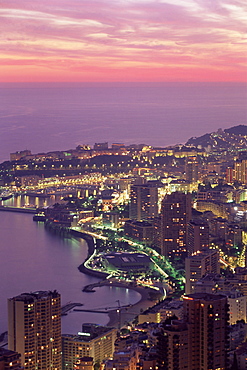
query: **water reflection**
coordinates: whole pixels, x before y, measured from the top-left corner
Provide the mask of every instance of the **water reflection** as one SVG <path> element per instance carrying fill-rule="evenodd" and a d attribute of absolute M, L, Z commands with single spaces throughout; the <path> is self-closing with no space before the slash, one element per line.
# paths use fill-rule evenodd
<path fill-rule="evenodd" d="M 52 195 L 46 198 L 42 197 L 38 197 L 26 195 L 19 195 L 3 201 L 0 201 L 0 205 L 11 206 L 22 207 L 26 206 L 39 208 L 40 207 L 46 207 L 55 203 L 59 203 L 63 202 L 63 196 L 61 195 Z"/>

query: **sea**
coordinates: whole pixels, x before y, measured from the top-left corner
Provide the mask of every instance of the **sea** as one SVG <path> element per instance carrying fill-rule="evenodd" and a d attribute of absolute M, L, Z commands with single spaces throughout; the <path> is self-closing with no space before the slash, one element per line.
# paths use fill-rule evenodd
<path fill-rule="evenodd" d="M 91 310 L 106 312 L 119 306 L 132 305 L 140 300 L 140 294 L 134 290 L 117 287 L 105 287 L 95 288 L 95 292 L 91 293 L 82 292 L 86 285 L 100 281 L 100 279 L 81 273 L 77 267 L 86 260 L 88 248 L 87 244 L 83 239 L 71 238 L 65 238 L 52 234 L 45 229 L 43 223 L 33 221 L 32 214 L 17 213 L 2 211 L 0 215 L 0 334 L 8 330 L 7 299 L 20 294 L 44 290 L 57 290 L 61 295 L 62 305 L 69 303 L 79 303 L 84 306 L 75 308 L 88 310 L 92 312 L 80 312 L 72 311 L 62 318 L 62 334 L 76 334 L 81 331 L 83 323 L 95 323 L 101 325 L 107 325 L 110 317 L 105 313 L 95 313 Z M 133 307 L 131 314 L 135 317 L 139 312 Z M 125 318 L 123 310 L 121 323 L 124 324 Z M 5 201 L 6 205 L 11 205 L 10 201 Z"/>
<path fill-rule="evenodd" d="M 165 146 L 184 143 L 191 137 L 197 137 L 207 133 L 247 123 L 247 85 L 243 83 L 204 83 L 170 82 L 168 83 L 38 83 L 0 84 L 0 163 L 9 159 L 9 154 L 13 152 L 28 149 L 35 153 L 72 149 L 81 144 L 86 144 L 91 146 L 96 142 L 121 143 L 128 145 L 135 143 L 156 146 Z"/>
<path fill-rule="evenodd" d="M 9 159 L 9 153 L 28 149 L 35 153 L 72 149 L 81 144 L 92 145 L 96 142 L 134 144 L 145 144 L 155 146 L 166 146 L 185 142 L 191 137 L 247 123 L 247 90 L 245 84 L 237 83 L 110 83 L 106 84 L 58 83 L 31 83 L 27 84 L 0 84 L 0 163 Z M 84 304 L 85 308 L 101 309 L 103 307 L 115 307 L 119 300 L 122 305 L 136 303 L 141 297 L 134 290 L 110 287 L 97 288 L 95 293 L 81 292 L 84 286 L 97 280 L 96 278 L 80 273 L 77 267 L 86 259 L 87 247 L 85 241 L 73 239 L 64 239 L 48 233 L 42 224 L 33 222 L 31 215 L 8 212 L 0 212 L 0 333 L 7 330 L 7 299 L 24 292 L 56 289 L 62 294 L 62 303 L 75 302 Z M 75 333 L 81 330 L 81 324 L 85 322 L 108 323 L 107 314 L 81 313 L 72 312 L 62 319 L 63 333 Z"/>

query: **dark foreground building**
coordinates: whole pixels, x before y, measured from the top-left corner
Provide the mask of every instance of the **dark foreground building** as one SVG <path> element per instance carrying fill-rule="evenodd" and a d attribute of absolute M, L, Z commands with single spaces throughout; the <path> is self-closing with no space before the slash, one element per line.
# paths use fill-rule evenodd
<path fill-rule="evenodd" d="M 0 348 L 0 370 L 19 370 L 23 369 L 21 366 L 21 362 L 20 358 L 22 356 L 18 353 L 14 351 L 9 350 L 2 348 Z"/>
<path fill-rule="evenodd" d="M 213 294 L 201 293 L 195 293 L 183 297 L 184 301 L 184 321 L 172 320 L 164 322 L 162 331 L 159 335 L 158 344 L 158 370 L 228 370 L 228 359 L 227 355 L 229 343 L 228 342 L 228 308 L 226 296 Z"/>

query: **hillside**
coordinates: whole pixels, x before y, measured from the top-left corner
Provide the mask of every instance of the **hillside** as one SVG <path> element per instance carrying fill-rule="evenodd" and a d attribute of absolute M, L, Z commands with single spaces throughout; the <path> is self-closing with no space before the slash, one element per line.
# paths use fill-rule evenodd
<path fill-rule="evenodd" d="M 235 149 L 237 148 L 242 149 L 246 148 L 247 144 L 247 125 L 238 125 L 224 130 L 220 129 L 216 132 L 208 133 L 203 135 L 199 137 L 192 137 L 187 141 L 186 145 L 192 145 L 196 147 L 200 146 L 204 148 L 210 147 L 218 150 L 223 149 Z"/>

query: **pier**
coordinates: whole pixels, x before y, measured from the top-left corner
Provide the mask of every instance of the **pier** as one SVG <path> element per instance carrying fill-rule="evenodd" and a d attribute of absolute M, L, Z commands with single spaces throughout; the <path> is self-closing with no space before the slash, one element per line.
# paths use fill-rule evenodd
<path fill-rule="evenodd" d="M 33 207 L 27 208 L 23 207 L 7 206 L 0 206 L 0 211 L 4 211 L 17 212 L 24 213 L 35 214 L 37 211 L 37 209 Z"/>
<path fill-rule="evenodd" d="M 63 316 L 67 315 L 67 313 L 71 310 L 76 307 L 80 307 L 84 305 L 81 303 L 72 303 L 70 302 L 65 305 L 61 307 L 61 315 Z"/>
<path fill-rule="evenodd" d="M 106 308 L 105 310 L 101 310 L 87 309 L 75 309 L 72 311 L 79 312 L 84 312 L 97 313 L 106 314 L 114 310 L 112 309 L 113 310 L 109 310 Z"/>

